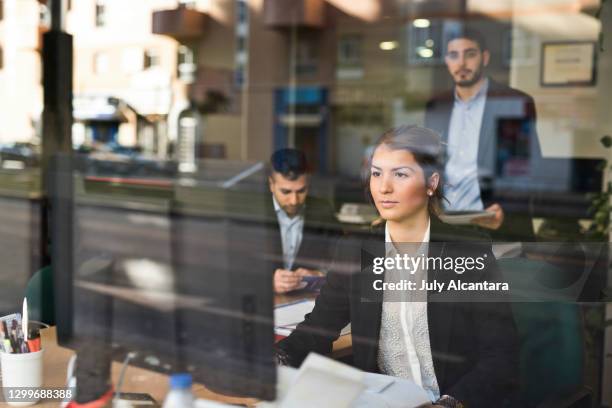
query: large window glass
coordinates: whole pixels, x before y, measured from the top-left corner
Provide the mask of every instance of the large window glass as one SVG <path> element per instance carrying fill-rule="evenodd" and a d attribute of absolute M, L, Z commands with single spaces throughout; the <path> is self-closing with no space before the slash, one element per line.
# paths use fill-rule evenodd
<path fill-rule="evenodd" d="M 51 32 L 52 1 L 0 0 L 0 259 L 0 313 L 18 312 L 32 276 L 47 267 L 80 297 L 84 310 L 96 310 L 98 300 L 116 305 L 115 322 L 100 321 L 125 348 L 141 352 L 138 364 L 157 372 L 187 367 L 182 351 L 189 350 L 211 371 L 260 378 L 240 364 L 263 361 L 262 380 L 226 382 L 244 385 L 253 396 L 266 397 L 273 389 L 273 305 L 314 299 L 327 277 L 336 290 L 346 277 L 363 270 L 344 258 L 346 241 L 394 240 L 394 222 L 408 230 L 416 226 L 393 212 L 417 208 L 426 216 L 430 241 L 436 242 L 439 224 L 453 230 L 441 240 L 465 242 L 476 236 L 491 242 L 496 271 L 511 284 L 508 312 L 517 334 L 515 399 L 485 406 L 544 406 L 557 396 L 567 405 L 574 395 L 587 407 L 612 407 L 610 228 L 612 177 L 612 3 L 601 0 L 498 1 L 378 0 L 96 0 L 62 1 L 63 36 Z M 384 303 L 370 324 L 383 327 L 379 334 L 368 333 L 364 321 L 352 321 L 353 340 L 339 357 L 361 369 L 360 340 L 366 337 L 379 347 L 369 369 L 397 375 L 412 357 L 399 357 L 397 365 L 383 364 L 390 334 L 417 329 L 391 325 L 390 318 L 425 311 Z M 464 330 L 449 323 L 428 321 L 431 357 L 440 392 L 452 390 L 441 373 L 469 372 L 468 365 L 453 370 L 452 364 L 485 354 L 475 342 L 463 341 L 479 330 Z M 439 140 L 434 153 L 413 151 L 394 138 L 413 125 Z M 192 350 L 190 340 L 204 344 L 214 326 L 230 337 L 210 337 L 216 356 L 238 362 L 229 369 Z M 450 328 L 459 333 L 444 351 L 436 331 Z M 172 334 L 150 343 L 141 340 L 158 332 L 156 320 Z M 357 301 L 345 305 L 351 318 L 364 314 Z M 405 161 L 384 172 L 395 155 Z M 57 315 L 61 334 L 68 315 Z M 296 327 L 290 323 L 275 333 L 289 333 Z M 205 373 L 193 371 L 196 381 L 205 380 Z M 450 355 L 443 370 L 437 358 Z M 469 327 L 476 319 L 456 319 Z M 342 291 L 335 300 L 350 297 Z"/>

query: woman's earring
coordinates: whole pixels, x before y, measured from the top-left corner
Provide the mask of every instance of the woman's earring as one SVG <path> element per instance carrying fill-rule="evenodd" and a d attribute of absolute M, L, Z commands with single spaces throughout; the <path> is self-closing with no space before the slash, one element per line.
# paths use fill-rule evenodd
<path fill-rule="evenodd" d="M 428 190 L 427 193 L 428 196 L 432 196 L 433 194 L 432 190 Z"/>

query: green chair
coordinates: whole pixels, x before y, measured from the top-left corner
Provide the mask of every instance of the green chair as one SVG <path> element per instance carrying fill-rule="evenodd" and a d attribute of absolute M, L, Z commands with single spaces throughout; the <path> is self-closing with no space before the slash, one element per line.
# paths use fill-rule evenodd
<path fill-rule="evenodd" d="M 553 302 L 532 302 L 530 303 L 513 303 L 512 307 L 520 340 L 520 402 L 523 407 L 591 407 L 591 392 L 583 387 L 584 345 L 583 328 L 580 307 L 576 304 Z"/>
<path fill-rule="evenodd" d="M 51 266 L 46 266 L 36 272 L 30 279 L 26 287 L 25 296 L 28 301 L 28 312 L 30 320 L 39 321 L 51 325 L 55 325 L 55 313 L 53 289 L 53 276 Z"/>
<path fill-rule="evenodd" d="M 585 345 L 583 321 L 580 306 L 572 299 L 572 291 L 564 288 L 564 283 L 567 279 L 567 272 L 548 263 L 521 258 L 498 259 L 498 264 L 505 278 L 513 289 L 512 309 L 520 341 L 519 370 L 519 394 L 516 406 L 531 408 L 591 407 L 591 392 L 583 386 L 584 382 Z M 528 301 L 547 294 L 558 294 L 558 299 L 547 301 Z M 530 299 L 529 290 L 535 290 L 535 297 Z M 543 289 L 537 293 L 538 287 Z"/>

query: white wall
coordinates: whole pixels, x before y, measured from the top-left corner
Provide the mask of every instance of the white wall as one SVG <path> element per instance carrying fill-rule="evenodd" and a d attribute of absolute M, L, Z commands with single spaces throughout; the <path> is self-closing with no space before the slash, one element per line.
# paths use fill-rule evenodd
<path fill-rule="evenodd" d="M 36 0 L 4 0 L 4 18 L 0 25 L 0 44 L 3 50 L 3 67 L 0 71 L 0 143 L 20 141 L 30 141 L 35 133 L 31 121 L 38 120 L 42 111 L 42 88 L 40 83 L 41 73 L 40 61 L 36 48 L 38 41 L 38 4 Z"/>
<path fill-rule="evenodd" d="M 610 113 L 602 114 L 601 109 L 607 105 L 601 95 L 612 95 L 612 82 L 608 78 L 611 72 L 609 64 L 600 58 L 597 69 L 598 75 L 596 85 L 591 87 L 544 87 L 540 85 L 541 53 L 542 43 L 560 41 L 597 41 L 601 24 L 597 19 L 578 10 L 580 3 L 572 0 L 513 0 L 513 35 L 526 34 L 531 40 L 531 58 L 526 62 L 519 59 L 513 59 L 511 67 L 511 85 L 529 93 L 535 98 L 538 112 L 538 128 L 543 154 L 547 157 L 600 158 L 610 155 L 601 145 L 599 141 L 602 135 L 610 131 Z M 520 42 L 513 42 L 513 55 L 524 53 L 525 45 Z"/>

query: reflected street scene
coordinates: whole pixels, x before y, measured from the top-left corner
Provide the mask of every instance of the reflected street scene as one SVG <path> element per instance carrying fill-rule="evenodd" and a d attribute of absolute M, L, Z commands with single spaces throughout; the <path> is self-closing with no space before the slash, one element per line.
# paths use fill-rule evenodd
<path fill-rule="evenodd" d="M 604 0 L 129 0 L 0 0 L 0 280 L 0 348 L 3 390 L 0 404 L 38 403 L 42 406 L 130 406 L 136 400 L 167 407 L 195 407 L 204 400 L 244 406 L 415 407 L 612 407 L 612 231 L 610 227 L 612 179 L 612 3 Z M 27 381 L 10 368 L 33 364 Z M 14 394 L 21 387 L 38 393 Z"/>

